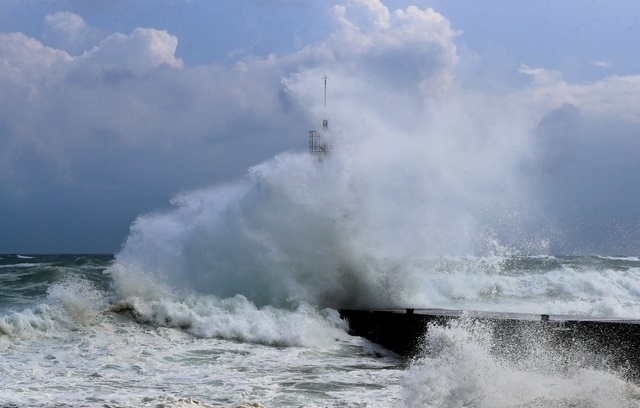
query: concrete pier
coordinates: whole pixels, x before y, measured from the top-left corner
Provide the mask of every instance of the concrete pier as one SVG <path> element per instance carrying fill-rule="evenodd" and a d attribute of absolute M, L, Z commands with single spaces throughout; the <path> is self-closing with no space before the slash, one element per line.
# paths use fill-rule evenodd
<path fill-rule="evenodd" d="M 463 318 L 487 324 L 492 331 L 492 349 L 502 357 L 517 360 L 530 351 L 531 345 L 544 343 L 548 351 L 567 359 L 567 363 L 579 361 L 580 366 L 614 370 L 635 381 L 640 380 L 640 320 L 600 319 L 593 319 L 570 316 L 480 312 L 434 309 L 365 310 L 340 309 L 340 314 L 349 324 L 351 334 L 363 337 L 409 359 L 423 352 L 424 336 L 431 325 L 447 325 L 454 320 Z"/>

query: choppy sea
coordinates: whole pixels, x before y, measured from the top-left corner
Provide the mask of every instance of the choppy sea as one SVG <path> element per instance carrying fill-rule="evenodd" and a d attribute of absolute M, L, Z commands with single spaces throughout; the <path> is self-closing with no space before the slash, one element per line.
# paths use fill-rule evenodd
<path fill-rule="evenodd" d="M 7 407 L 160 407 L 566 407 L 640 407 L 640 390 L 619 373 L 580 366 L 578 361 L 571 370 L 541 369 L 539 362 L 512 364 L 493 354 L 482 329 L 467 323 L 431 329 L 423 341 L 439 343 L 438 352 L 405 361 L 367 341 L 351 335 L 335 309 L 303 301 L 260 303 L 240 294 L 226 297 L 174 286 L 129 268 L 133 265 L 111 255 L 12 255 L 0 255 L 0 406 Z M 412 260 L 394 268 L 405 268 L 428 277 L 423 283 L 434 289 L 431 306 L 482 310 L 527 311 L 611 317 L 638 317 L 640 310 L 640 259 L 596 256 L 564 257 L 491 256 Z"/>
<path fill-rule="evenodd" d="M 640 314 L 640 259 L 634 254 L 558 255 L 555 249 L 580 248 L 582 234 L 567 233 L 565 224 L 545 223 L 547 213 L 526 212 L 533 207 L 528 200 L 516 200 L 508 188 L 490 189 L 484 176 L 461 195 L 455 184 L 435 183 L 422 155 L 407 169 L 390 175 L 372 158 L 337 152 L 328 161 L 302 154 L 282 154 L 249 170 L 244 180 L 175 196 L 170 210 L 142 215 L 135 220 L 121 249 L 115 255 L 0 255 L 0 407 L 481 407 L 640 407 L 640 390 L 624 373 L 605 366 L 592 367 L 577 353 L 557 364 L 558 350 L 546 350 L 542 341 L 534 354 L 510 348 L 507 360 L 491 343 L 491 328 L 467 319 L 428 329 L 423 339 L 425 352 L 407 361 L 361 338 L 352 336 L 338 312 L 339 308 L 429 308 L 637 319 Z M 600 232 L 596 237 L 604 244 L 627 237 Z"/>

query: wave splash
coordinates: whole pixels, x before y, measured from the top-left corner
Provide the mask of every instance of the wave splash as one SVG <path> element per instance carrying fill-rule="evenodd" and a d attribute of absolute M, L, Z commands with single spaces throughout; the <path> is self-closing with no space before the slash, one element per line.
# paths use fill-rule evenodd
<path fill-rule="evenodd" d="M 283 153 L 249 170 L 244 180 L 174 197 L 172 211 L 141 216 L 132 225 L 131 232 L 116 260 L 117 268 L 128 272 L 114 274 L 119 291 L 127 292 L 124 275 L 135 273 L 169 287 L 193 290 L 225 299 L 241 295 L 257 306 L 293 308 L 304 303 L 320 307 L 401 307 L 414 296 L 420 277 L 405 268 L 404 263 L 414 258 L 492 253 L 507 239 L 534 253 L 546 250 L 546 242 L 533 234 L 516 233 L 527 226 L 522 214 L 529 198 L 516 175 L 531 141 L 529 115 L 514 108 L 506 115 L 505 106 L 485 103 L 486 109 L 477 113 L 477 99 L 443 98 L 441 107 L 426 103 L 419 88 L 384 88 L 385 99 L 366 97 L 366 101 L 336 95 L 332 121 L 349 133 L 328 160 L 320 161 L 307 154 Z M 323 110 L 314 99 L 316 79 L 323 76 L 313 69 L 283 79 L 284 93 L 300 106 L 308 106 L 311 117 Z M 334 89 L 370 89 L 368 79 L 332 71 Z M 405 104 L 413 114 L 395 115 L 389 111 L 389 100 Z M 496 124 L 494 108 L 504 120 Z M 474 120 L 460 122 L 459 117 L 469 117 Z"/>
<path fill-rule="evenodd" d="M 383 89 L 390 95 L 369 103 L 337 97 L 336 122 L 349 131 L 349 139 L 326 160 L 319 161 L 307 154 L 283 153 L 249 170 L 244 180 L 175 196 L 172 211 L 139 216 L 110 271 L 122 308 L 132 308 L 142 321 L 159 321 L 158 302 L 171 302 L 174 296 L 183 304 L 196 292 L 216 301 L 248 302 L 260 311 L 268 307 L 296 312 L 300 308 L 348 308 L 437 307 L 488 309 L 540 313 L 630 314 L 639 309 L 633 276 L 616 285 L 602 284 L 578 294 L 588 276 L 583 270 L 567 269 L 574 286 L 554 270 L 517 270 L 499 266 L 506 259 L 521 255 L 547 255 L 565 236 L 548 221 L 534 181 L 540 182 L 538 162 L 542 153 L 536 127 L 539 117 L 518 104 L 512 105 L 455 93 L 429 104 L 414 93 L 403 99 L 406 90 Z M 311 100 L 313 78 L 322 77 L 314 69 L 284 80 L 285 93 L 297 100 Z M 368 89 L 365 80 L 334 73 L 338 89 Z M 389 115 L 388 99 L 411 102 L 411 115 Z M 460 259 L 462 267 L 440 271 L 437 263 L 444 259 Z M 179 307 L 167 307 L 169 326 L 180 320 Z M 607 294 L 616 292 L 624 294 L 622 304 Z M 209 318 L 197 312 L 198 318 L 188 319 L 193 330 L 196 320 Z M 607 271 L 597 269 L 593 275 L 606 277 Z M 417 267 L 415 260 L 430 260 Z M 566 271 L 561 261 L 555 270 Z M 310 112 L 322 110 L 312 105 Z"/>
<path fill-rule="evenodd" d="M 78 330 L 87 327 L 96 321 L 108 303 L 107 295 L 99 288 L 90 281 L 76 278 L 54 283 L 48 288 L 46 297 L 43 302 L 20 311 L 9 311 L 0 315 L 0 334 L 12 338 L 47 338 L 66 335 L 70 331 Z"/>
<path fill-rule="evenodd" d="M 240 295 L 258 307 L 269 306 L 294 309 L 301 304 L 335 308 L 440 307 L 444 308 L 617 317 L 635 316 L 639 310 L 637 271 L 640 265 L 636 258 L 535 256 L 518 255 L 519 250 L 501 244 L 493 234 L 483 234 L 484 227 L 472 221 L 462 222 L 470 215 L 452 206 L 452 225 L 443 226 L 420 214 L 433 207 L 427 198 L 416 203 L 400 193 L 380 194 L 384 182 L 364 178 L 366 171 L 354 164 L 349 155 L 338 154 L 322 162 L 303 154 L 283 154 L 250 170 L 245 179 L 232 184 L 184 194 L 175 198 L 173 211 L 142 216 L 137 219 L 123 248 L 110 270 L 120 299 L 134 296 L 151 300 L 174 289 L 195 291 L 225 300 Z M 428 195 L 417 188 L 405 193 Z M 446 255 L 476 252 L 484 255 Z M 436 212 L 446 211 L 435 204 Z M 538 252 L 544 252 L 543 245 L 536 247 Z"/>
<path fill-rule="evenodd" d="M 345 177 L 338 173 L 337 163 L 328 161 L 322 165 L 307 155 L 284 154 L 260 166 L 251 169 L 246 180 L 218 188 L 183 195 L 173 199 L 176 210 L 163 214 L 150 214 L 137 219 L 123 249 L 117 256 L 117 267 L 128 272 L 114 275 L 124 294 L 128 290 L 125 281 L 133 270 L 171 286 L 187 287 L 222 298 L 228 298 L 240 294 L 259 306 L 269 305 L 290 307 L 303 303 L 335 307 L 348 305 L 392 303 L 404 286 L 401 280 L 393 285 L 386 272 L 382 254 L 390 249 L 380 243 L 381 233 L 373 234 L 359 227 L 367 210 L 360 205 L 361 197 L 355 192 L 353 183 L 336 181 L 336 177 Z"/>
<path fill-rule="evenodd" d="M 492 329 L 490 325 L 467 319 L 452 322 L 448 327 L 436 326 L 430 327 L 425 336 L 423 355 L 415 359 L 405 373 L 403 381 L 404 401 L 406 406 L 436 407 L 459 407 L 463 406 L 486 407 L 629 407 L 636 406 L 640 400 L 640 388 L 622 378 L 620 374 L 604 369 L 590 368 L 582 364 L 589 356 L 578 351 L 570 355 L 564 354 L 549 346 L 538 336 L 533 336 L 525 347 L 494 349 L 492 341 Z"/>

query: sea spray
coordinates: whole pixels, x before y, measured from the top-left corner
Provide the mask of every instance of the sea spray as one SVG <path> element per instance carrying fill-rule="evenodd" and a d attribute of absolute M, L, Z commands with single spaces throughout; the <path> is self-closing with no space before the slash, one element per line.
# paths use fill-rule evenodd
<path fill-rule="evenodd" d="M 153 214 L 141 217 L 136 222 L 124 248 L 118 255 L 115 267 L 123 279 L 131 279 L 131 274 L 145 275 L 174 286 L 194 288 L 224 298 L 241 294 L 258 305 L 294 305 L 302 301 L 314 304 L 336 306 L 363 302 L 362 297 L 379 297 L 379 302 L 388 302 L 388 297 L 376 287 L 379 271 L 366 268 L 367 259 L 375 259 L 376 250 L 365 242 L 357 229 L 357 203 L 347 184 L 336 182 L 329 169 L 308 156 L 284 154 L 265 164 L 252 169 L 246 179 L 235 184 L 183 195 L 173 200 L 176 210 L 163 214 Z M 372 251 L 363 251 L 362 243 Z"/>
<path fill-rule="evenodd" d="M 405 182 L 399 184 L 388 177 L 375 178 L 368 175 L 369 166 L 355 164 L 339 153 L 322 163 L 307 155 L 283 154 L 250 170 L 246 179 L 227 185 L 180 195 L 173 200 L 175 210 L 138 217 L 123 249 L 117 256 L 117 268 L 128 271 L 124 275 L 140 274 L 173 286 L 192 288 L 224 298 L 241 294 L 258 305 L 287 306 L 302 301 L 322 306 L 339 307 L 389 307 L 404 304 L 421 277 L 401 268 L 407 260 L 436 256 L 449 251 L 473 251 L 473 242 L 478 238 L 469 238 L 474 223 L 464 211 L 452 217 L 440 213 L 443 219 L 433 220 L 435 210 L 418 182 L 415 188 Z M 460 220 L 445 227 L 445 219 Z M 447 205 L 436 199 L 436 206 Z"/>
<path fill-rule="evenodd" d="M 532 116 L 516 108 L 488 99 L 479 110 L 477 97 L 452 94 L 433 103 L 426 100 L 420 86 L 397 89 L 384 83 L 379 90 L 385 97 L 363 99 L 343 91 L 331 96 L 331 124 L 342 131 L 345 141 L 324 161 L 307 154 L 283 153 L 250 169 L 243 180 L 179 195 L 172 200 L 174 210 L 138 217 L 116 262 L 122 270 L 151 277 L 151 281 L 177 288 L 189 288 L 225 299 L 240 294 L 258 306 L 295 307 L 300 301 L 323 307 L 383 307 L 400 306 L 416 297 L 421 277 L 401 267 L 407 259 L 431 257 L 486 254 L 487 241 L 511 241 L 528 245 L 531 252 L 547 249 L 530 243 L 544 241 L 526 231 L 528 195 L 519 168 L 531 145 Z M 315 69 L 283 79 L 284 94 L 294 102 L 318 117 L 321 99 L 312 97 Z M 369 76 L 355 77 L 339 69 L 330 73 L 332 89 L 366 89 Z M 398 115 L 390 114 L 388 101 L 397 101 L 400 106 L 412 106 Z M 301 141 L 306 141 L 306 130 L 300 130 Z M 502 120 L 493 120 L 499 109 Z"/>
<path fill-rule="evenodd" d="M 53 285 L 49 288 L 47 299 L 54 305 L 63 309 L 62 316 L 69 317 L 63 321 L 71 328 L 85 327 L 92 323 L 99 313 L 103 311 L 107 304 L 108 300 L 106 294 L 97 288 L 91 282 L 84 280 L 71 280 Z"/>
<path fill-rule="evenodd" d="M 497 347 L 492 325 L 466 318 L 450 322 L 447 326 L 431 325 L 425 335 L 422 354 L 412 361 L 403 378 L 404 404 L 408 407 L 450 407 L 471 406 L 480 408 L 521 407 L 635 407 L 640 400 L 640 392 L 636 386 L 624 380 L 619 374 L 606 370 L 592 368 L 582 364 L 581 351 L 568 355 L 556 348 L 537 333 L 531 333 L 530 339 L 508 348 L 504 343 Z"/>
<path fill-rule="evenodd" d="M 106 293 L 99 289 L 88 280 L 74 276 L 73 278 L 52 283 L 47 290 L 46 297 L 41 298 L 38 303 L 18 310 L 13 310 L 0 315 L 0 333 L 13 338 L 30 338 L 63 336 L 70 331 L 80 330 L 91 325 L 106 306 L 108 301 Z"/>
<path fill-rule="evenodd" d="M 541 255 L 527 256 L 527 251 L 546 251 L 546 245 L 503 246 L 495 234 L 484 234 L 475 216 L 454 207 L 444 210 L 448 203 L 432 197 L 430 188 L 416 181 L 414 186 L 394 182 L 357 154 L 352 158 L 348 147 L 321 162 L 306 154 L 285 153 L 249 170 L 245 179 L 225 185 L 182 194 L 173 199 L 174 210 L 140 216 L 132 226 L 130 235 L 110 271 L 121 299 L 133 295 L 148 299 L 165 297 L 162 293 L 177 290 L 192 290 L 224 299 L 240 295 L 259 307 L 270 306 L 295 309 L 300 303 L 323 307 L 441 307 L 459 309 L 629 317 L 636 316 L 640 310 L 637 300 L 640 262 L 631 257 L 616 259 L 619 269 L 594 268 L 596 261 L 582 265 L 584 258 Z M 433 211 L 445 219 L 433 222 L 427 214 Z M 517 232 L 520 225 L 516 216 L 511 225 Z M 412 179 L 425 177 L 424 172 L 416 171 Z M 444 228 L 448 219 L 461 221 Z M 469 254 L 463 256 L 450 254 L 458 251 Z M 495 217 L 504 213 L 498 208 Z"/>

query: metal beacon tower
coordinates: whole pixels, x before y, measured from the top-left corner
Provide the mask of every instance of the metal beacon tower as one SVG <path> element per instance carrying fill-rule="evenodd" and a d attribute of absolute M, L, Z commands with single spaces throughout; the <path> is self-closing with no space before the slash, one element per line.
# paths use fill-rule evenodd
<path fill-rule="evenodd" d="M 324 80 L 324 113 L 325 117 L 322 122 L 322 130 L 313 130 L 309 131 L 309 152 L 313 155 L 317 155 L 321 159 L 329 155 L 333 150 L 336 143 L 340 141 L 340 134 L 333 131 L 329 128 L 326 109 L 327 105 L 327 78 L 325 75 Z"/>

